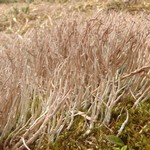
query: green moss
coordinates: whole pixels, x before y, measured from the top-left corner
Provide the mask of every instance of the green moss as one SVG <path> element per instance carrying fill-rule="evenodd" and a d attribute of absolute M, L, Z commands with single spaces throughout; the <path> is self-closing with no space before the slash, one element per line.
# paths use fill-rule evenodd
<path fill-rule="evenodd" d="M 129 119 L 127 124 L 125 128 L 121 134 L 120 137 L 124 140 L 125 144 L 129 146 L 131 148 L 138 150 L 145 149 L 145 150 L 149 142 L 150 144 L 150 135 L 147 133 L 150 133 L 149 123 L 148 123 L 150 118 L 149 113 L 150 108 L 150 104 L 148 100 L 147 102 L 142 104 L 136 108 L 130 108 L 130 105 L 127 105 L 129 110 Z M 123 111 L 121 116 L 117 122 L 115 122 L 116 118 L 119 114 L 120 113 L 114 112 L 115 115 L 111 115 L 113 116 L 111 124 L 111 127 L 114 133 L 115 134 L 116 134 L 118 130 L 121 126 L 123 122 L 126 118 L 126 113 L 127 112 Z"/>
<path fill-rule="evenodd" d="M 83 129 L 84 122 L 84 118 L 80 116 L 76 116 L 76 117 L 72 126 L 70 130 L 68 130 L 64 129 L 64 130 L 57 140 L 53 144 L 49 144 L 49 148 L 52 150 L 73 150 L 77 149 L 82 150 L 88 149 L 107 150 L 111 150 L 116 148 L 116 145 L 109 142 L 106 138 L 107 135 L 117 135 L 119 129 L 126 118 L 126 111 L 124 110 L 123 109 L 122 113 L 118 119 L 118 117 L 120 113 L 121 108 L 125 106 L 129 109 L 129 119 L 124 129 L 119 137 L 130 150 L 148 150 L 150 146 L 149 144 L 150 142 L 150 130 L 148 122 L 150 118 L 149 117 L 150 104 L 149 101 L 148 101 L 144 103 L 140 106 L 136 108 L 132 108 L 131 105 L 132 107 L 134 101 L 130 99 L 122 103 L 118 103 L 118 105 L 113 111 L 112 118 L 109 127 L 102 126 L 99 122 L 95 123 L 95 125 L 91 132 L 88 136 L 83 136 L 83 135 L 87 129 Z M 119 148 L 119 147 L 115 149 L 120 149 L 121 149 L 121 147 Z M 125 103 L 128 105 L 124 105 Z"/>

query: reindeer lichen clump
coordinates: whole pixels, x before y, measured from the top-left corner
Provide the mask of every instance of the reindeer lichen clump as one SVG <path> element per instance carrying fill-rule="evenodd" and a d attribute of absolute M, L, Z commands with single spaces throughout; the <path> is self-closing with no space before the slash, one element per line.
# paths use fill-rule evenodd
<path fill-rule="evenodd" d="M 127 97 L 133 98 L 132 108 L 138 107 L 141 102 L 145 102 L 150 96 L 150 54 L 149 50 L 150 44 L 150 38 L 149 31 L 150 25 L 147 19 L 150 16 L 142 13 L 135 16 L 128 13 L 105 12 L 101 11 L 93 18 L 84 18 L 76 14 L 56 21 L 52 29 L 33 29 L 29 31 L 22 36 L 14 35 L 14 38 L 10 38 L 0 56 L 0 106 L 1 117 L 0 122 L 1 131 L 0 140 L 5 141 L 3 146 L 6 150 L 7 148 L 16 149 L 22 149 L 31 147 L 35 142 L 37 148 L 42 146 L 43 139 L 48 144 L 58 138 L 61 132 L 65 129 L 70 129 L 76 116 L 82 116 L 84 126 L 87 130 L 83 133 L 85 136 L 89 134 L 97 121 L 102 125 L 108 125 L 112 117 L 112 112 L 119 103 L 124 103 Z M 126 124 L 124 123 L 120 129 L 118 135 Z M 4 38 L 1 34 L 0 38 Z M 9 42 L 14 43 L 9 45 Z"/>

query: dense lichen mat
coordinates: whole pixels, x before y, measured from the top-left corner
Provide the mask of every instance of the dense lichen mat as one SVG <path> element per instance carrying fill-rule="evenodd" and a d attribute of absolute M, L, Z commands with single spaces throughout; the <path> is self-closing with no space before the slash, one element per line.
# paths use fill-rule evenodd
<path fill-rule="evenodd" d="M 74 1 L 61 3 L 57 2 L 53 3 L 37 2 L 27 3 L 27 5 L 19 7 L 19 3 L 12 3 L 18 7 L 11 7 L 11 11 L 7 10 L 6 14 L 0 16 L 2 20 L 0 26 L 1 30 L 0 35 L 0 149 L 8 150 L 25 149 L 37 150 L 52 149 L 61 150 L 65 149 L 70 150 L 76 149 L 119 150 L 150 150 L 150 91 L 150 36 L 149 32 L 150 26 L 149 20 L 150 16 L 148 10 L 142 11 L 129 11 L 129 10 L 104 7 L 102 9 L 95 3 L 89 2 L 95 6 L 87 5 L 85 1 L 80 2 L 84 7 L 74 8 L 79 2 Z M 131 4 L 122 4 L 126 7 L 131 7 Z M 1 4 L 6 7 L 11 4 Z"/>

